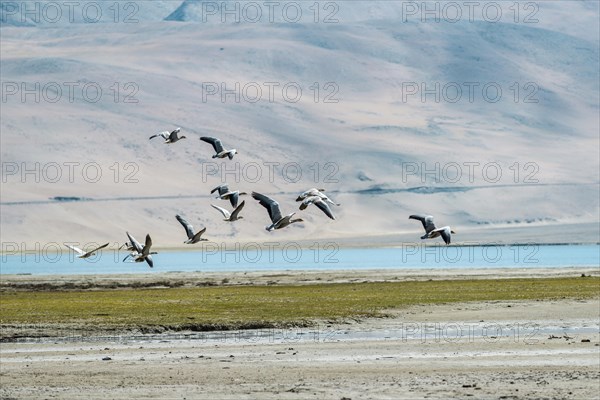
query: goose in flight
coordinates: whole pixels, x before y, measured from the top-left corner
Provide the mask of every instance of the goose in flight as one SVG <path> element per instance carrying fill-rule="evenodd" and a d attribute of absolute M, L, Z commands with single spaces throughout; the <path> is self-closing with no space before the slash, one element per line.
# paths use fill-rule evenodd
<path fill-rule="evenodd" d="M 323 193 L 326 189 L 322 189 L 312 188 L 308 190 L 299 195 L 296 200 L 298 202 L 303 201 L 310 197 L 317 196 L 322 200 L 333 205 L 340 206 L 340 204 L 338 203 L 333 202 L 328 196 Z M 302 209 L 304 208 L 299 208 Z"/>
<path fill-rule="evenodd" d="M 176 219 L 181 223 L 185 230 L 188 238 L 189 239 L 183 242 L 186 244 L 194 244 L 200 241 L 208 241 L 204 238 L 201 238 L 202 234 L 206 231 L 206 227 L 194 234 L 193 226 L 189 224 L 186 220 L 179 215 L 176 215 Z"/>
<path fill-rule="evenodd" d="M 232 222 L 243 218 L 242 216 L 238 216 L 245 204 L 245 201 L 242 201 L 231 213 L 227 210 L 221 207 L 211 204 L 211 206 L 221 212 L 225 218 L 224 221 Z"/>
<path fill-rule="evenodd" d="M 313 204 L 323 211 L 327 216 L 333 220 L 336 219 L 327 203 L 319 196 L 311 196 L 304 199 L 299 207 L 300 211 L 305 209 L 311 204 Z"/>
<path fill-rule="evenodd" d="M 268 231 L 270 231 L 283 228 L 293 223 L 298 222 L 303 222 L 303 219 L 291 219 L 295 215 L 295 211 L 285 216 L 282 216 L 278 202 L 271 198 L 262 194 L 256 192 L 252 192 L 252 197 L 257 200 L 258 200 L 261 205 L 266 208 L 269 214 L 272 224 L 264 228 Z"/>
<path fill-rule="evenodd" d="M 211 144 L 215 150 L 216 154 L 211 157 L 214 158 L 223 158 L 227 157 L 231 160 L 237 152 L 237 149 L 226 150 L 219 139 L 211 137 L 201 137 L 200 140 Z"/>
<path fill-rule="evenodd" d="M 164 131 L 159 133 L 151 136 L 149 139 L 152 139 L 156 137 L 161 137 L 165 139 L 164 144 L 174 143 L 182 139 L 186 138 L 186 136 L 182 135 L 183 136 L 178 136 L 179 131 L 180 133 L 181 127 L 180 129 L 179 127 L 170 132 L 166 131 Z"/>
<path fill-rule="evenodd" d="M 110 244 L 108 243 L 107 243 L 90 251 L 86 252 L 77 247 L 70 245 L 69 245 L 65 243 L 65 246 L 72 250 L 73 250 L 78 254 L 77 257 L 83 259 L 88 258 L 96 254 L 95 253 L 95 252 L 108 246 Z"/>
<path fill-rule="evenodd" d="M 149 234 L 146 235 L 145 243 L 143 247 L 133 236 L 126 232 L 128 237 L 130 241 L 129 243 L 134 250 L 127 256 L 122 260 L 124 261 L 131 257 L 133 258 L 133 262 L 139 262 L 146 261 L 150 267 L 153 267 L 153 261 L 151 255 L 153 254 L 157 254 L 157 252 L 151 252 L 150 249 L 152 245 L 152 241 Z"/>
<path fill-rule="evenodd" d="M 451 234 L 455 234 L 456 232 L 452 230 L 449 226 L 445 226 L 441 228 L 436 228 L 432 215 L 410 215 L 408 219 L 413 219 L 421 221 L 425 230 L 425 235 L 422 236 L 421 239 L 431 239 L 436 237 L 441 236 L 446 244 L 448 246 L 451 242 Z"/>
<path fill-rule="evenodd" d="M 239 199 L 239 196 L 248 194 L 245 192 L 234 191 L 230 191 L 227 184 L 222 184 L 211 190 L 211 194 L 218 190 L 219 199 L 225 200 L 229 200 L 233 208 L 237 207 Z"/>

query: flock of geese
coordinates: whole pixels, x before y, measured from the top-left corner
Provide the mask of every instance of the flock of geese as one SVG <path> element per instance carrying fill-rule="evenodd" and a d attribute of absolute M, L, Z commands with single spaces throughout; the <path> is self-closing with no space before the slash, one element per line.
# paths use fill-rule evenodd
<path fill-rule="evenodd" d="M 296 222 L 303 222 L 302 218 L 294 218 L 296 211 L 283 215 L 278 202 L 272 198 L 260 193 L 252 192 L 251 197 L 256 200 L 267 210 L 271 223 L 264 228 L 269 232 L 284 228 Z M 210 204 L 224 216 L 224 221 L 233 222 L 243 218 L 240 214 L 245 205 L 245 201 L 239 202 L 240 197 L 248 194 L 245 192 L 231 191 L 226 183 L 218 186 L 211 190 L 210 194 L 217 193 L 217 199 L 229 201 L 233 209 L 232 211 L 214 204 Z M 119 247 L 119 251 L 123 248 L 130 252 L 123 260 L 131 262 L 146 262 L 150 267 L 154 266 L 152 255 L 158 253 L 151 251 L 152 239 L 148 233 L 143 246 L 130 233 L 126 232 L 129 241 Z M 304 210 L 311 204 L 317 207 L 332 220 L 336 219 L 329 205 L 341 206 L 323 193 L 324 189 L 311 188 L 298 196 L 295 201 L 300 203 L 299 209 Z M 420 239 L 432 239 L 441 236 L 447 246 L 451 243 L 451 234 L 456 233 L 448 226 L 437 228 L 431 215 L 417 215 L 409 215 L 409 219 L 415 219 L 422 223 L 425 233 Z M 191 224 L 180 215 L 174 216 L 184 228 L 187 238 L 183 243 L 192 244 L 209 240 L 201 236 L 206 232 L 206 227 L 196 232 Z M 212 145 L 215 152 L 212 158 L 226 158 L 233 159 L 234 155 L 238 153 L 236 149 L 226 149 L 218 138 L 204 136 L 199 139 Z M 150 140 L 157 137 L 164 138 L 164 144 L 173 144 L 187 137 L 179 134 L 182 129 L 178 127 L 171 131 L 166 131 L 150 136 Z M 86 252 L 79 248 L 65 243 L 68 248 L 76 252 L 78 258 L 88 258 L 94 255 L 97 251 L 107 247 L 109 243 L 104 244 L 90 251 Z"/>

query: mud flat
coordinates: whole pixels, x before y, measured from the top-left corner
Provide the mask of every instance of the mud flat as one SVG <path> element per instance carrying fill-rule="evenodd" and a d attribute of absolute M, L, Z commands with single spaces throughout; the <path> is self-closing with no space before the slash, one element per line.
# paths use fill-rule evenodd
<path fill-rule="evenodd" d="M 596 399 L 600 372 L 600 298 L 581 299 L 563 299 L 455 302 L 435 305 L 421 304 L 386 311 L 387 317 L 351 319 L 341 323 L 323 320 L 306 327 L 203 332 L 181 331 L 156 334 L 124 334 L 53 338 L 25 338 L 1 344 L 0 398 L 95 398 L 100 392 L 104 398 L 302 399 L 307 398 L 341 399 L 386 398 L 463 398 L 496 399 L 547 398 Z M 196 278 L 213 280 L 219 285 L 247 284 L 248 280 L 260 285 L 303 284 L 333 282 L 400 280 L 492 279 L 513 277 L 571 277 L 583 274 L 598 274 L 597 270 L 515 270 L 494 271 L 487 269 L 463 271 L 417 271 L 411 272 L 375 271 L 316 273 L 247 274 L 239 276 L 208 274 Z M 7 286 L 7 282 L 42 282 L 47 278 L 20 276 L 2 280 L 6 291 L 23 290 Z M 112 279 L 123 283 L 123 277 L 70 277 L 71 281 L 100 283 Z M 186 284 L 195 284 L 191 275 L 165 274 L 159 278 L 190 280 Z M 135 276 L 136 281 L 158 278 Z"/>
<path fill-rule="evenodd" d="M 600 302 L 596 300 L 576 300 L 501 302 L 477 302 L 432 306 L 415 306 L 397 312 L 395 318 L 369 319 L 356 323 L 287 330 L 265 330 L 258 332 L 214 333 L 204 336 L 122 337 L 80 341 L 38 341 L 27 343 L 3 343 L 1 347 L 2 363 L 0 397 L 5 398 L 94 398 L 99 392 L 106 398 L 212 398 L 230 399 L 259 398 L 275 399 L 322 398 L 330 399 L 393 398 L 487 398 L 492 399 L 553 398 L 594 399 L 600 376 L 599 318 Z"/>

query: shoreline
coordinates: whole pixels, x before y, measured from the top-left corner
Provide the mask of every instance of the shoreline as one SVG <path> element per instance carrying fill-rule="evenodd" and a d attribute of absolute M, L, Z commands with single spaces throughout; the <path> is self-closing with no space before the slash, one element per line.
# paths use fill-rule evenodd
<path fill-rule="evenodd" d="M 408 242 L 394 241 L 387 242 L 384 240 L 392 238 L 387 236 L 381 237 L 375 237 L 381 240 L 381 243 L 365 242 L 356 242 L 354 238 L 320 238 L 312 240 L 303 239 L 301 240 L 287 240 L 284 242 L 276 242 L 267 240 L 255 241 L 229 241 L 225 240 L 217 241 L 211 240 L 203 243 L 210 245 L 225 246 L 228 251 L 232 250 L 226 246 L 238 246 L 257 245 L 280 250 L 290 243 L 293 243 L 303 250 L 307 250 L 316 243 L 324 244 L 333 243 L 340 249 L 384 249 L 410 247 L 436 247 L 447 248 L 442 243 L 435 241 Z M 525 241 L 505 242 L 476 242 L 471 241 L 463 243 L 458 242 L 450 245 L 450 247 L 468 248 L 475 247 L 500 247 L 523 246 L 600 246 L 600 242 L 596 241 L 556 242 L 529 242 Z M 164 252 L 201 252 L 208 251 L 201 246 L 180 245 L 182 246 L 153 246 L 153 249 Z M 31 256 L 40 255 L 43 253 L 17 249 L 9 252 L 4 250 L 4 245 L 0 252 L 0 256 L 4 257 L 9 256 Z M 60 250 L 53 248 L 44 249 L 43 254 L 55 254 L 70 251 L 59 246 Z M 105 250 L 116 250 L 109 245 Z M 110 243 L 117 245 L 117 241 Z"/>
<path fill-rule="evenodd" d="M 70 274 L 42 275 L 20 274 L 0 275 L 0 291 L 15 290 L 31 290 L 40 289 L 57 290 L 63 288 L 75 290 L 82 289 L 110 288 L 115 285 L 123 288 L 150 287 L 154 284 L 158 286 L 177 287 L 216 286 L 299 285 L 319 283 L 386 282 L 437 280 L 502 279 L 521 278 L 537 278 L 595 276 L 600 276 L 600 268 L 596 267 L 524 267 L 470 268 L 417 268 L 395 269 L 333 270 L 276 270 L 254 271 L 190 272 L 174 271 L 145 273 L 117 274 Z"/>

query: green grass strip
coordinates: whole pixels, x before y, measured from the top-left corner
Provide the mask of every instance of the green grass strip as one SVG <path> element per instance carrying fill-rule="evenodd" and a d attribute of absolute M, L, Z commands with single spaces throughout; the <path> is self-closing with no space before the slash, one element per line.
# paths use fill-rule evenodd
<path fill-rule="evenodd" d="M 578 277 L 572 278 L 492 279 L 468 280 L 443 280 L 402 282 L 327 284 L 288 286 L 229 286 L 188 288 L 82 291 L 60 291 L 46 292 L 20 291 L 0 293 L 0 325 L 32 324 L 77 324 L 105 329 L 160 326 L 175 329 L 234 329 L 246 327 L 307 325 L 316 320 L 340 320 L 384 315 L 386 309 L 396 309 L 417 304 L 433 304 L 476 301 L 574 299 L 600 297 L 600 277 Z"/>

